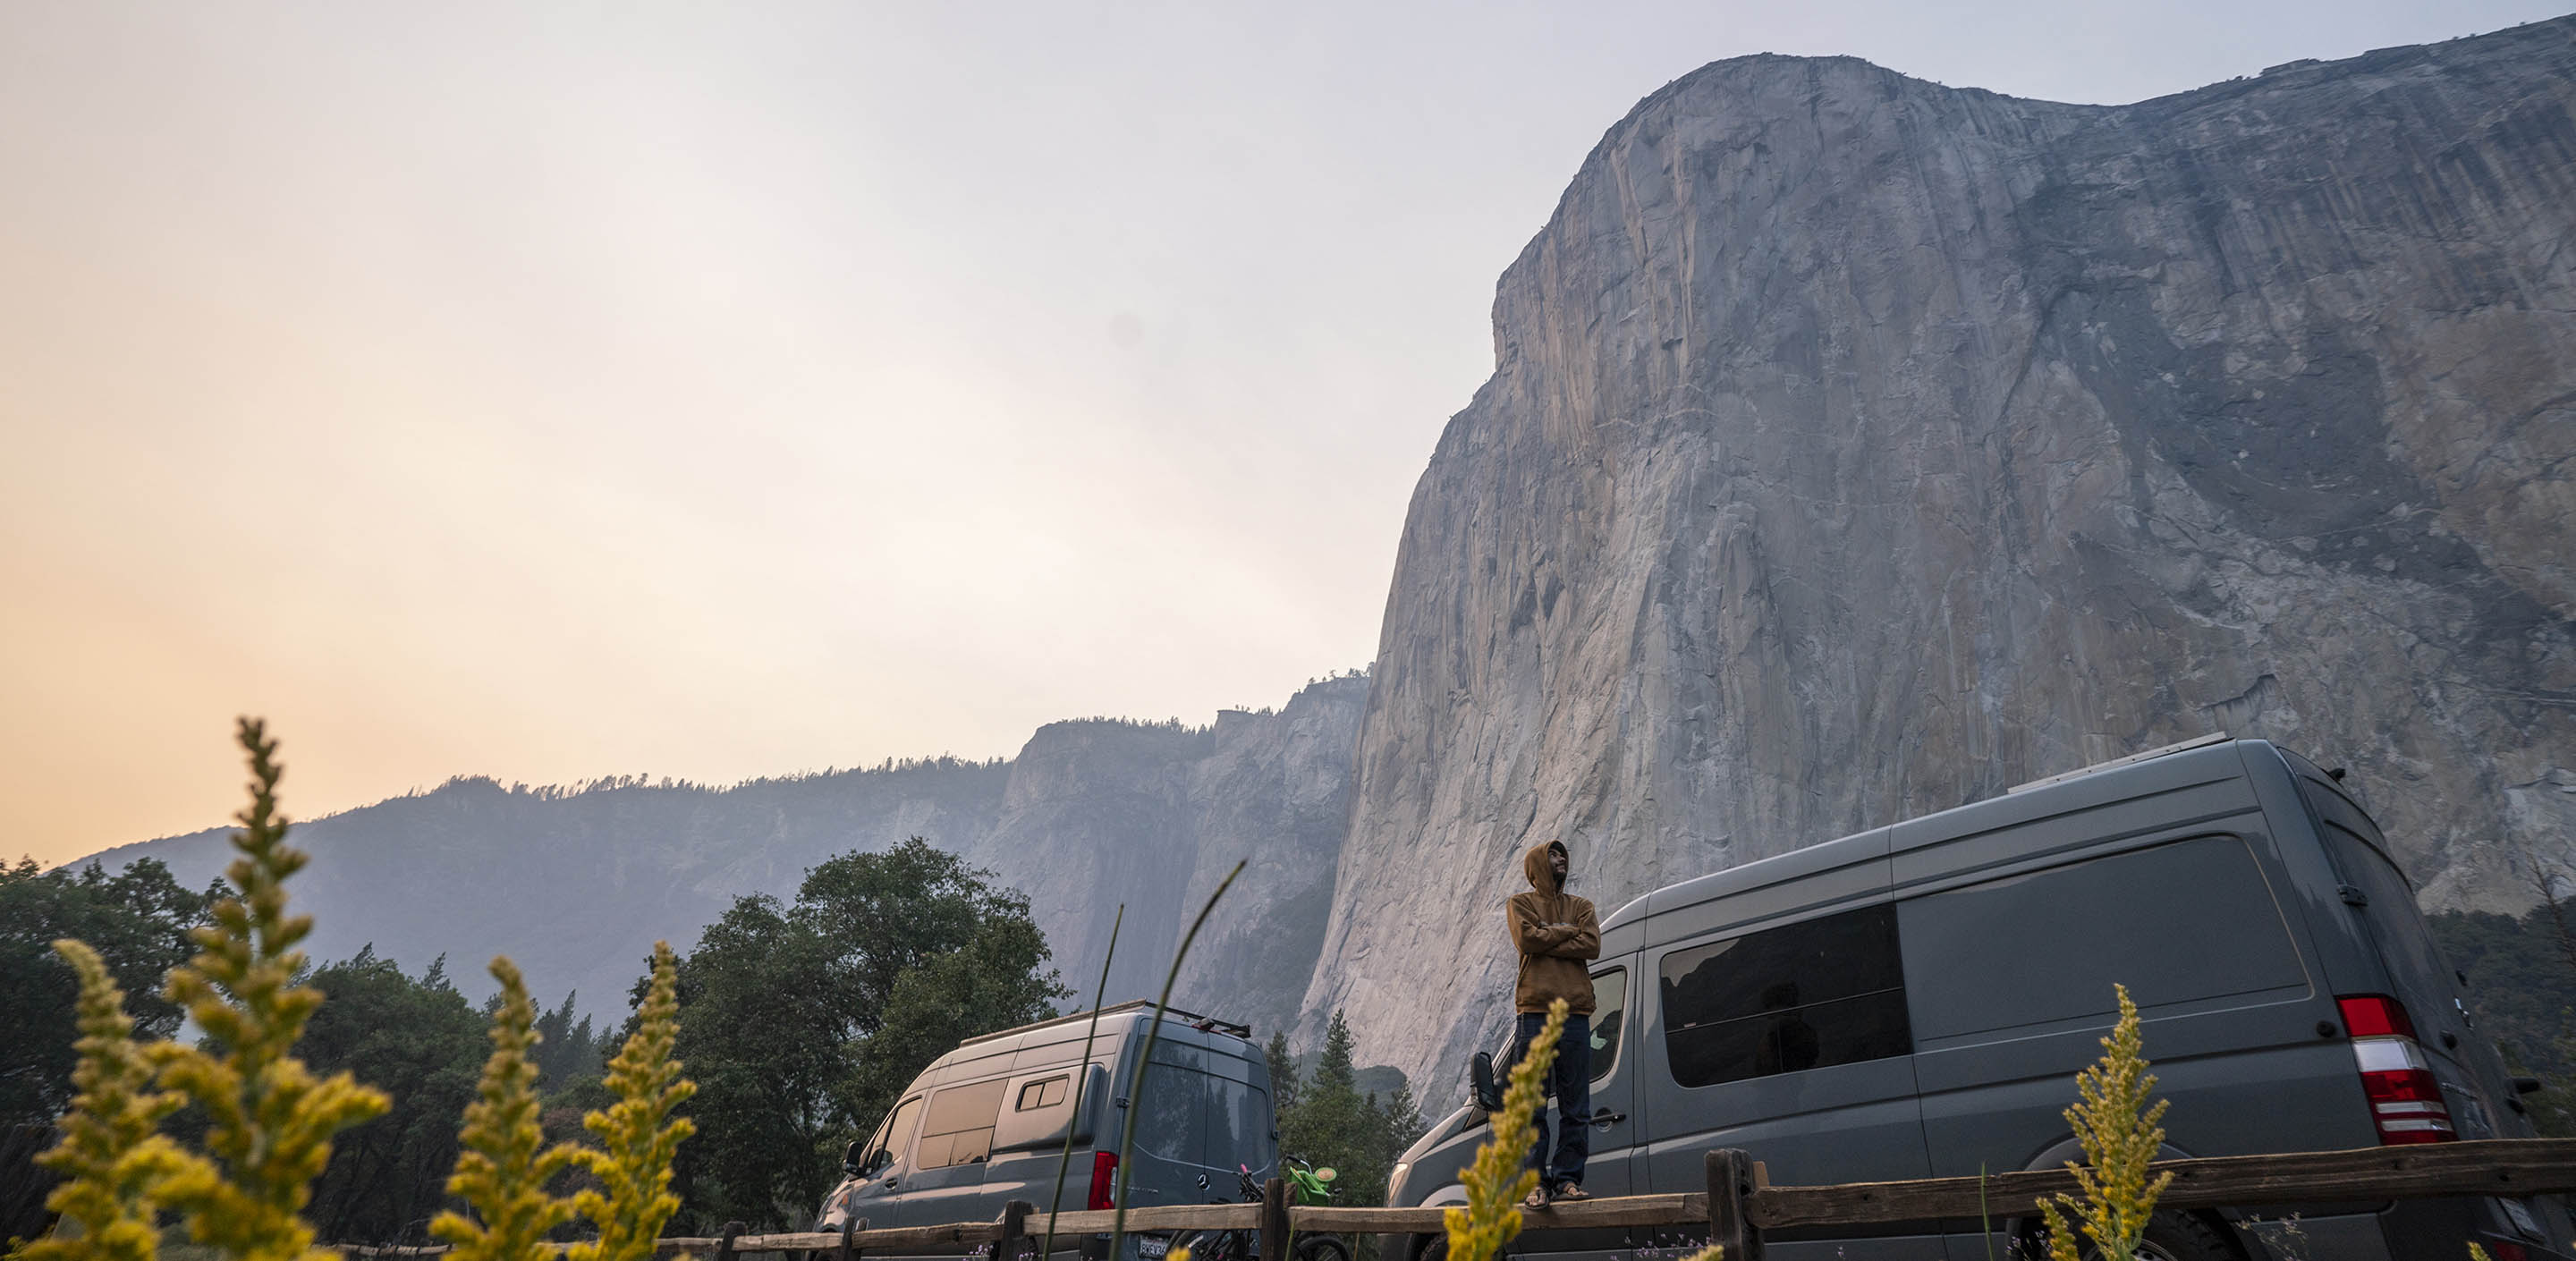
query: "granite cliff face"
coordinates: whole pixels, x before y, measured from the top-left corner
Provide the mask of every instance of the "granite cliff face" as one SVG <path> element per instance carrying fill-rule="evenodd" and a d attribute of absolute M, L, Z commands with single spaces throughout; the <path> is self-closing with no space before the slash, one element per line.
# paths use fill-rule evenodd
<path fill-rule="evenodd" d="M 1249 861 L 1202 931 L 1174 987 L 1174 1005 L 1276 1030 L 1294 1019 L 1316 958 L 1347 816 L 1351 761 L 1369 682 L 1360 676 L 1312 684 L 1275 714 L 1221 713 L 1212 728 L 1195 729 L 1097 721 L 1052 724 L 1038 731 L 1015 762 L 997 827 L 963 852 L 1033 898 L 1033 909 L 1082 1005 L 1090 1002 L 1119 903 L 1126 905 L 1109 980 L 1109 1000 L 1156 995 L 1187 925 L 1237 860 Z"/>
<path fill-rule="evenodd" d="M 1361 739 L 1350 829 L 1305 1022 L 1346 1006 L 1371 1058 L 1398 1064 L 1435 1097 L 1499 1019 L 1511 978 L 1498 916 L 1525 844 L 1563 836 L 1603 913 L 1655 885 L 1996 793 L 2013 783 L 2214 729 L 2273 737 L 2351 769 L 2433 905 L 2528 903 L 2512 860 L 2526 846 L 2564 857 L 2576 832 L 2576 37 L 2576 18 L 2280 72 L 2120 108 L 2066 106 L 1930 85 L 1851 59 L 1746 58 L 1714 64 L 1657 92 L 1609 132 L 1497 290 L 1495 375 L 1448 425 L 1410 506 Z"/>
<path fill-rule="evenodd" d="M 415 974 L 442 953 L 458 986 L 479 997 L 488 987 L 480 965 L 494 953 L 510 954 L 544 995 L 577 988 L 586 1010 L 617 1016 L 657 937 L 684 949 L 741 894 L 791 895 L 808 867 L 839 852 L 880 850 L 914 834 L 967 857 L 1027 893 L 1066 983 L 1087 1003 L 1098 978 L 1113 908 L 1129 904 L 1110 1000 L 1154 995 L 1180 930 L 1236 858 L 1254 857 L 1199 943 L 1174 1003 L 1276 1028 L 1294 1016 L 1318 947 L 1347 805 L 1350 761 L 1368 681 L 1355 675 L 1314 683 L 1275 713 L 1222 712 L 1213 728 L 1112 721 L 1049 724 L 1009 763 L 922 762 L 713 788 L 616 780 L 575 790 L 514 788 L 475 778 L 295 826 L 292 839 L 315 858 L 295 884 L 296 907 L 317 919 L 307 950 L 316 959 L 344 958 L 368 943 Z M 95 858 L 111 867 L 153 856 L 192 886 L 217 877 L 230 857 L 224 829 L 110 849 Z"/>

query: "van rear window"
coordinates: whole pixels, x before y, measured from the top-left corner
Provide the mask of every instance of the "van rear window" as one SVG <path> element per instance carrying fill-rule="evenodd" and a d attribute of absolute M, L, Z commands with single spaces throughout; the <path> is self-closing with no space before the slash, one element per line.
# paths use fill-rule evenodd
<path fill-rule="evenodd" d="M 2306 985 L 2306 975 L 2268 886 L 2242 838 L 2218 835 L 2154 846 L 1915 898 L 1897 905 L 1916 1035 L 1931 1039 L 2112 1013 L 2115 984 L 2125 985 L 2142 1007 Z"/>

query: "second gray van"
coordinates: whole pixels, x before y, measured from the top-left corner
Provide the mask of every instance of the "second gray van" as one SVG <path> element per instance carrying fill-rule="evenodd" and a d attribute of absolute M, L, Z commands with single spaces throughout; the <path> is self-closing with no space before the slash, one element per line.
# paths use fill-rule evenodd
<path fill-rule="evenodd" d="M 837 1230 L 854 1215 L 873 1228 L 993 1221 L 1011 1199 L 1065 1211 L 1109 1208 L 1135 1069 L 1154 1018 L 1154 1003 L 1138 1001 L 1102 1009 L 1096 1025 L 1088 1011 L 968 1040 L 919 1074 L 869 1138 L 851 1144 L 844 1161 L 846 1179 L 827 1196 L 816 1230 Z M 1167 1009 L 1155 1040 L 1128 1173 L 1128 1206 L 1206 1203 L 1212 1187 L 1231 1192 L 1242 1169 L 1261 1181 L 1277 1171 L 1276 1124 L 1266 1057 L 1243 1026 Z M 1127 1261 L 1153 1261 L 1168 1240 L 1129 1235 Z M 1069 1131 L 1074 1150 L 1059 1202 L 1052 1195 Z M 1105 1254 L 1105 1235 L 1090 1250 Z"/>
<path fill-rule="evenodd" d="M 2114 983 L 2125 984 L 2141 1008 L 2145 1049 L 2166 1099 L 2167 1157 L 2235 1155 L 2533 1135 L 2517 1082 L 2467 1016 L 2460 977 L 2441 958 L 2381 834 L 2342 777 L 2264 741 L 2210 737 L 2025 786 L 2004 795 L 1658 889 L 1607 917 L 1593 974 L 1593 1152 L 1584 1183 L 1594 1195 L 1699 1191 L 1705 1150 L 1747 1148 L 1777 1184 L 1827 1184 L 2054 1168 L 2082 1156 L 2061 1114 L 2115 1014 Z M 2159 1213 L 2141 1255 L 2160 1261 L 2461 1258 L 2473 1239 L 2497 1257 L 2567 1257 L 2570 1223 L 2557 1200 L 2460 1199 L 2389 1204 L 2248 1205 L 2225 1211 Z M 1771 1235 L 1772 1256 L 1977 1260 L 2011 1251 L 1972 1220 L 1863 1231 Z M 1394 1168 L 1388 1204 L 1459 1203 L 1458 1174 L 1488 1133 L 1473 1105 L 1439 1122 Z M 1681 1244 L 1677 1232 L 1642 1229 L 1524 1235 L 1525 1248 L 1596 1257 Z M 1387 1235 L 1380 1256 L 1421 1261 L 1445 1240 Z"/>

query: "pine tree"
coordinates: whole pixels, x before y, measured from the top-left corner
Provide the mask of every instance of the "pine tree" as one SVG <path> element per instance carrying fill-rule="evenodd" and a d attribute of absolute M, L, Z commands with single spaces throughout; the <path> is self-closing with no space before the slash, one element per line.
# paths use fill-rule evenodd
<path fill-rule="evenodd" d="M 1300 1075 L 1295 1059 L 1289 1048 L 1285 1031 L 1275 1032 L 1265 1048 L 1275 1108 L 1283 1117 L 1296 1106 L 1299 1093 Z"/>

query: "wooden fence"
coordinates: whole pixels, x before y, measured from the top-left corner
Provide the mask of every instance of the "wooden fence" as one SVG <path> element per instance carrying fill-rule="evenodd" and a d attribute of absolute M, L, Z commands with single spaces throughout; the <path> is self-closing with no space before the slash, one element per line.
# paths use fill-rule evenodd
<path fill-rule="evenodd" d="M 1642 1226 L 1705 1228 L 1731 1261 L 1761 1261 L 1763 1230 L 1789 1227 L 1886 1224 L 2027 1216 L 2038 1198 L 2075 1189 L 2075 1178 L 2065 1170 L 1840 1185 L 1773 1186 L 1745 1151 L 1723 1148 L 1705 1154 L 1705 1191 L 1601 1198 L 1525 1211 L 1526 1231 Z M 2576 1139 L 2511 1139 L 2157 1162 L 2150 1170 L 2176 1175 L 2158 1204 L 2174 1208 L 2303 1203 L 2361 1203 L 2458 1196 L 2518 1197 L 2576 1192 Z M 995 1221 L 869 1230 L 861 1218 L 844 1231 L 753 1235 L 732 1225 L 722 1237 L 662 1239 L 657 1256 L 687 1254 L 724 1261 L 749 1253 L 816 1252 L 839 1261 L 858 1261 L 866 1254 L 953 1255 L 988 1249 L 997 1258 L 1034 1252 L 1049 1228 L 1049 1215 L 1016 1201 Z M 1124 1214 L 1128 1231 L 1258 1230 L 1262 1261 L 1282 1261 L 1290 1233 L 1440 1233 L 1446 1209 L 1291 1206 L 1283 1182 L 1273 1179 L 1261 1203 L 1135 1207 Z M 1053 1214 L 1056 1252 L 1067 1252 L 1112 1229 L 1112 1211 Z M 434 1257 L 447 1247 L 339 1246 L 351 1258 Z"/>

